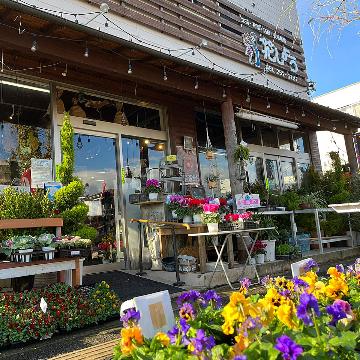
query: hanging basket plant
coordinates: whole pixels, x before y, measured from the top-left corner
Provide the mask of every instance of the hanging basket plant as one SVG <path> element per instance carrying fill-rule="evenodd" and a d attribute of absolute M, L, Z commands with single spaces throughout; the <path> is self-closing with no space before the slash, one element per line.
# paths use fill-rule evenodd
<path fill-rule="evenodd" d="M 208 186 L 209 189 L 213 189 L 217 188 L 219 177 L 220 176 L 214 175 L 208 175 L 206 179 Z"/>
<path fill-rule="evenodd" d="M 212 160 L 216 157 L 215 156 L 214 152 L 212 148 L 207 148 L 205 152 L 205 156 L 207 160 Z"/>
<path fill-rule="evenodd" d="M 239 144 L 236 148 L 234 154 L 234 160 L 237 161 L 248 161 L 250 156 L 250 152 L 248 147 L 244 144 Z"/>

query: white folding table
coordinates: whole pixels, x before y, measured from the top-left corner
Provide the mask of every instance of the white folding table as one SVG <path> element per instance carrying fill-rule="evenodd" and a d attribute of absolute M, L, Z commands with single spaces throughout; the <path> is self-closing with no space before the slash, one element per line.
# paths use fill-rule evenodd
<path fill-rule="evenodd" d="M 258 238 L 260 232 L 274 229 L 274 227 L 270 227 L 266 228 L 244 229 L 231 230 L 227 231 L 221 231 L 210 233 L 208 232 L 204 233 L 200 233 L 188 234 L 189 237 L 210 236 L 213 245 L 217 254 L 217 259 L 209 281 L 208 288 L 210 288 L 213 277 L 220 262 L 227 281 L 231 289 L 235 290 L 230 281 L 224 265 L 222 259 L 222 255 L 226 245 L 227 248 L 229 265 L 232 266 L 234 255 L 233 257 L 233 253 L 232 234 L 240 237 L 243 243 L 245 249 L 247 253 L 247 258 L 242 271 L 240 278 L 243 278 L 248 264 L 253 267 L 259 283 L 260 282 L 260 278 L 255 265 L 251 265 L 250 262 L 251 257 L 255 243 Z M 252 245 L 249 251 L 246 243 L 244 235 L 248 235 L 250 233 L 254 233 L 255 237 L 252 242 Z M 215 237 L 219 236 L 222 235 L 226 235 L 222 245 L 218 245 L 215 241 Z"/>

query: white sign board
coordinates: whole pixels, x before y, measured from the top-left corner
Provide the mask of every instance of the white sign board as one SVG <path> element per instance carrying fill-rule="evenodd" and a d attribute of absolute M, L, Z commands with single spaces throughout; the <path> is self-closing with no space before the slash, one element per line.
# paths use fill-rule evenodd
<path fill-rule="evenodd" d="M 42 188 L 44 187 L 44 183 L 47 183 L 52 181 L 52 160 L 46 159 L 38 159 L 32 158 L 31 161 L 31 188 Z"/>
<path fill-rule="evenodd" d="M 306 273 L 305 267 L 309 260 L 313 260 L 310 258 L 306 258 L 308 259 L 304 259 L 295 263 L 292 263 L 291 266 L 292 276 L 295 277 L 301 276 L 302 274 Z"/>
<path fill-rule="evenodd" d="M 256 208 L 261 207 L 259 194 L 253 194 L 245 193 L 243 194 L 236 194 L 235 197 L 236 207 L 238 210 L 242 210 L 252 208 Z"/>
<path fill-rule="evenodd" d="M 30 192 L 30 187 L 28 186 L 14 186 L 4 185 L 0 185 L 0 193 L 2 193 L 4 189 L 11 187 L 13 189 L 14 189 L 19 192 Z"/>
<path fill-rule="evenodd" d="M 152 338 L 159 332 L 168 332 L 175 324 L 174 314 L 172 309 L 170 296 L 168 290 L 159 292 L 133 298 L 134 299 L 124 302 L 121 306 L 120 314 L 122 315 L 124 311 L 134 306 L 140 313 L 140 319 L 139 324 L 142 330 L 142 332 L 145 338 Z"/>

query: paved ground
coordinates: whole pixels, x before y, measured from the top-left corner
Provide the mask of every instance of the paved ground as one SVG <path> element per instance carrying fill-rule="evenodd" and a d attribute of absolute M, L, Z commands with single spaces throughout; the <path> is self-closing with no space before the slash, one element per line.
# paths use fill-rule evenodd
<path fill-rule="evenodd" d="M 38 342 L 22 347 L 0 351 L 0 360 L 6 360 L 20 359 L 23 360 L 44 360 L 65 353 L 85 348 L 89 346 L 112 340 L 119 337 L 120 325 L 120 321 L 113 321 L 99 325 L 67 334 L 62 334 L 55 336 L 51 339 L 42 342 Z M 97 282 L 104 280 L 114 289 L 123 301 L 133 297 L 167 289 L 172 295 L 182 291 L 182 289 L 153 281 L 119 271 L 93 275 L 88 275 L 84 277 L 84 285 L 91 285 Z M 232 291 L 227 285 L 216 289 L 225 300 Z M 321 265 L 320 274 L 325 274 L 328 267 L 335 264 L 330 263 Z M 251 293 L 261 292 L 265 290 L 260 286 L 255 286 L 251 288 Z M 353 263 L 352 258 L 344 262 L 344 265 L 349 265 Z M 289 274 L 280 274 L 291 276 L 290 272 Z"/>

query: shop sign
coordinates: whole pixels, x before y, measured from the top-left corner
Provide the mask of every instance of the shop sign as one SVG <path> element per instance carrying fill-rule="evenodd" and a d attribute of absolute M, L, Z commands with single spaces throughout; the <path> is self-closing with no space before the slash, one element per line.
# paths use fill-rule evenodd
<path fill-rule="evenodd" d="M 57 182 L 47 182 L 49 183 L 44 183 L 44 189 L 47 193 L 48 191 L 48 196 L 50 200 L 54 200 L 54 196 L 56 192 L 60 189 L 61 189 L 62 185 L 61 183 Z"/>
<path fill-rule="evenodd" d="M 298 66 L 296 57 L 292 54 L 288 48 L 283 45 L 281 50 L 272 40 L 264 36 L 259 36 L 254 32 L 247 32 L 242 35 L 243 44 L 245 45 L 245 53 L 248 57 L 249 64 L 254 66 L 260 68 L 262 61 L 266 61 L 265 68 L 264 69 L 266 73 L 272 73 L 278 76 L 284 77 L 292 81 L 297 81 Z M 286 66 L 289 71 L 285 71 L 276 67 L 276 65 Z"/>
<path fill-rule="evenodd" d="M 44 188 L 44 184 L 52 181 L 52 160 L 46 159 L 38 159 L 32 158 L 31 161 L 31 188 Z"/>
<path fill-rule="evenodd" d="M 261 207 L 259 194 L 253 194 L 245 193 L 243 194 L 239 194 L 235 195 L 236 209 L 241 210 L 252 208 L 256 208 Z"/>

